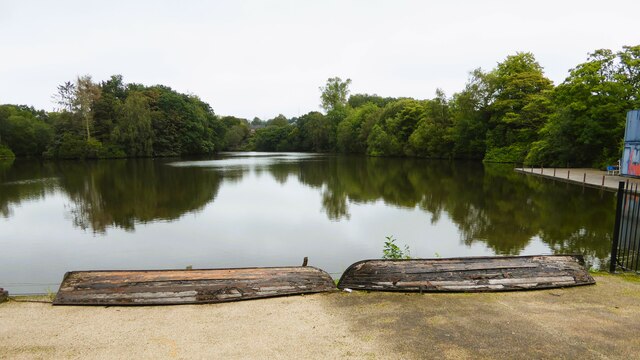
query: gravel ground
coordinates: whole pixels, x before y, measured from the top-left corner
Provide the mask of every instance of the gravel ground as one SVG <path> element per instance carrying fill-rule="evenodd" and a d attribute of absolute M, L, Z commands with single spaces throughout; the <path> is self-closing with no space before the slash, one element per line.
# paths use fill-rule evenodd
<path fill-rule="evenodd" d="M 640 350 L 640 281 L 612 276 L 596 276 L 597 285 L 559 290 L 480 294 L 411 294 L 346 292 L 258 300 L 223 304 L 150 307 L 101 307 L 51 306 L 47 304 L 10 301 L 0 305 L 0 359 L 63 358 L 104 359 L 201 359 L 221 358 L 296 359 L 304 358 L 325 359 L 395 359 L 442 358 L 447 359 L 510 358 L 588 359 L 617 358 L 635 358 Z"/>

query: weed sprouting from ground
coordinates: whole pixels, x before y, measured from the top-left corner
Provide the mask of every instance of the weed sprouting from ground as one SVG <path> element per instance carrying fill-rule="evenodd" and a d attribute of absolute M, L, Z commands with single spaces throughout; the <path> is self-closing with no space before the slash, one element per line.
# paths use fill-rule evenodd
<path fill-rule="evenodd" d="M 404 250 L 399 247 L 399 246 L 395 244 L 396 239 L 392 236 L 386 236 L 386 241 L 384 242 L 383 253 L 383 259 L 410 259 L 410 251 L 407 245 L 404 246 Z"/>

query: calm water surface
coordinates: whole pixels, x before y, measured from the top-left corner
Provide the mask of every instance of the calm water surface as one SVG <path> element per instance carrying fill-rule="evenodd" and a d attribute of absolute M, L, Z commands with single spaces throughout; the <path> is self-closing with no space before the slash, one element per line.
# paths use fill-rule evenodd
<path fill-rule="evenodd" d="M 116 160 L 89 162 L 45 162 L 18 160 L 12 164 L 0 162 L 0 285 L 13 293 L 42 293 L 50 289 L 55 291 L 66 270 L 125 269 L 199 268 L 298 265 L 306 255 L 312 265 L 325 269 L 336 277 L 349 265 L 357 260 L 381 257 L 385 236 L 393 235 L 401 246 L 408 245 L 412 257 L 573 253 L 584 253 L 590 266 L 604 266 L 608 260 L 615 205 L 614 194 L 514 173 L 510 166 L 484 165 L 480 163 L 313 155 L 307 154 L 235 153 L 202 160 Z"/>

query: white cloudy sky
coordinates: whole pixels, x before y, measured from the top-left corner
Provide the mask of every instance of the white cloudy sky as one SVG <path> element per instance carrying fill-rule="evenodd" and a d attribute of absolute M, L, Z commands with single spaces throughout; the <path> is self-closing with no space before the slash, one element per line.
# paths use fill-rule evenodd
<path fill-rule="evenodd" d="M 217 114 L 270 118 L 280 113 L 290 117 L 319 109 L 319 88 L 328 77 L 352 78 L 352 92 L 376 93 L 385 96 L 432 97 L 439 86 L 449 95 L 463 88 L 468 72 L 477 67 L 489 69 L 508 55 L 521 51 L 533 52 L 551 79 L 557 84 L 566 77 L 568 69 L 585 60 L 587 53 L 599 48 L 618 50 L 624 45 L 640 45 L 640 2 L 611 0 L 553 1 L 363 1 L 160 1 L 156 0 L 142 1 L 64 1 L 0 0 L 0 103 L 30 104 L 39 108 L 52 109 L 51 97 L 57 85 L 83 74 L 90 74 L 97 80 L 103 80 L 114 74 L 123 74 L 125 82 L 167 85 L 179 91 L 196 94 L 212 105 Z"/>

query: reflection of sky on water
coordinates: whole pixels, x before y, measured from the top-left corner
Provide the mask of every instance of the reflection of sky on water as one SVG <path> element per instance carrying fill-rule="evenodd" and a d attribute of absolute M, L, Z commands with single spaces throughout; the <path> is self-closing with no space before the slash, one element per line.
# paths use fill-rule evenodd
<path fill-rule="evenodd" d="M 168 165 L 178 167 L 198 167 L 222 169 L 238 168 L 247 169 L 257 165 L 266 166 L 286 162 L 296 162 L 304 160 L 323 157 L 321 154 L 303 153 L 260 153 L 256 152 L 238 153 L 228 152 L 230 153 L 222 153 L 218 159 L 208 160 L 177 161 L 168 163 Z"/>

